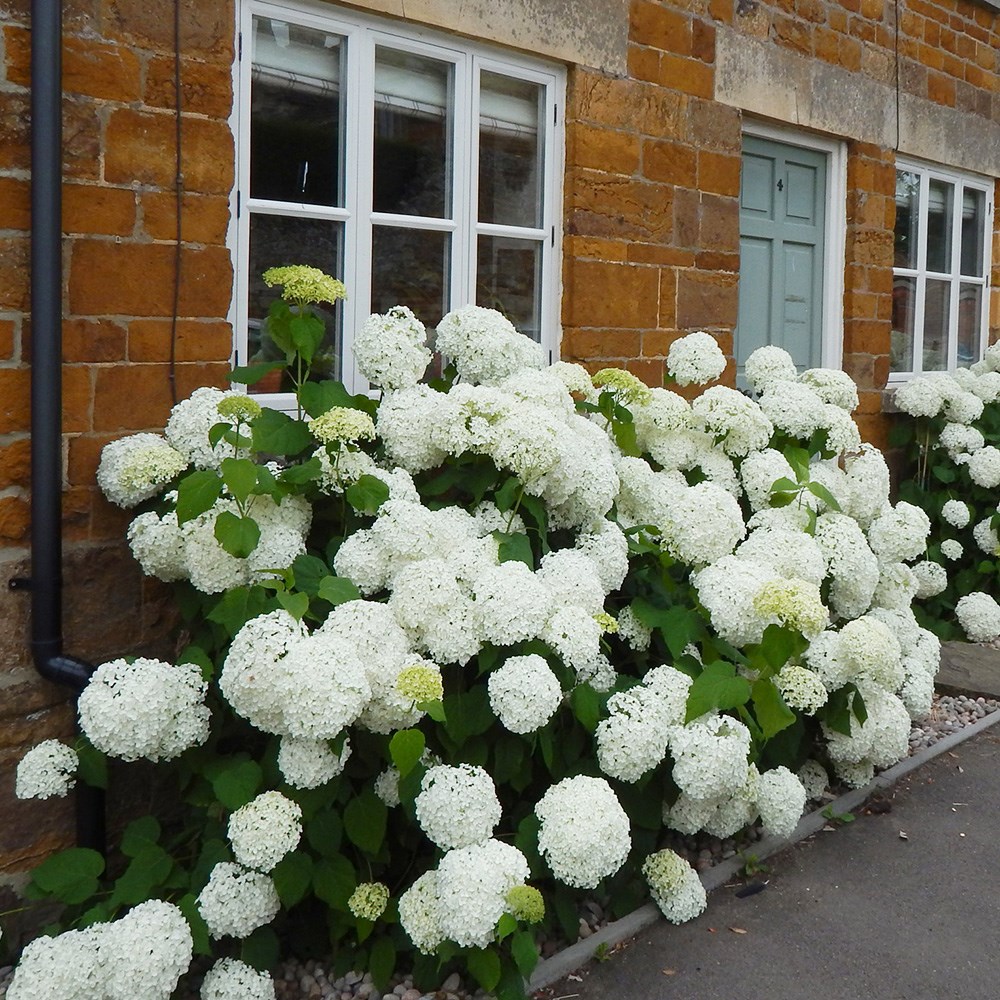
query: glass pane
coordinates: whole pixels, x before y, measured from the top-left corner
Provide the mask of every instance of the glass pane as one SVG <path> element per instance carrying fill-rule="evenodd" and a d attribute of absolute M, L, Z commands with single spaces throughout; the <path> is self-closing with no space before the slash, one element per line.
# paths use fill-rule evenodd
<path fill-rule="evenodd" d="M 374 211 L 439 218 L 451 217 L 451 64 L 378 46 L 376 50 L 375 90 Z"/>
<path fill-rule="evenodd" d="M 979 359 L 982 327 L 983 286 L 962 282 L 959 293 L 958 316 L 957 361 L 958 366 L 967 366 Z"/>
<path fill-rule="evenodd" d="M 972 276 L 983 276 L 984 223 L 985 217 L 985 197 L 984 192 L 965 188 L 963 195 L 961 234 L 961 274 Z"/>
<path fill-rule="evenodd" d="M 939 179 L 930 179 L 928 186 L 927 257 L 927 270 L 942 273 L 951 273 L 952 266 L 951 261 L 953 218 L 954 185 Z"/>
<path fill-rule="evenodd" d="M 450 270 L 450 234 L 423 230 L 376 226 L 373 230 L 372 311 L 383 313 L 396 304 L 408 306 L 429 329 L 435 328 L 449 308 L 449 294 L 447 276 Z"/>
<path fill-rule="evenodd" d="M 269 18 L 254 17 L 254 63 L 252 73 L 250 195 L 255 198 L 333 206 L 342 204 L 341 163 L 341 54 L 343 39 L 325 32 Z"/>
<path fill-rule="evenodd" d="M 920 175 L 907 171 L 896 171 L 896 214 L 894 248 L 894 267 L 916 269 L 918 265 L 919 201 Z"/>
<path fill-rule="evenodd" d="M 540 122 L 543 92 L 543 86 L 484 71 L 481 75 L 480 108 L 479 205 L 479 222 L 529 227 L 541 226 L 541 181 Z"/>
<path fill-rule="evenodd" d="M 314 220 L 253 213 L 250 220 L 248 319 L 248 359 L 239 358 L 241 363 L 276 360 L 282 356 L 268 338 L 261 336 L 270 304 L 280 293 L 280 288 L 268 288 L 260 276 L 269 267 L 293 264 L 304 264 L 316 267 L 333 276 L 342 275 L 342 225 L 323 220 Z M 315 308 L 326 322 L 327 335 L 314 363 L 312 377 L 319 380 L 341 378 L 341 308 L 321 304 Z M 280 384 L 281 372 L 251 387 L 252 392 L 291 391 L 290 383 Z"/>
<path fill-rule="evenodd" d="M 914 313 L 916 297 L 916 278 L 896 276 L 894 280 L 892 307 L 892 324 L 890 358 L 890 369 L 894 372 L 906 372 L 914 370 L 913 361 L 914 337 Z"/>
<path fill-rule="evenodd" d="M 946 370 L 948 366 L 948 341 L 951 282 L 928 279 L 926 283 L 923 332 L 923 371 L 939 371 Z"/>
<path fill-rule="evenodd" d="M 478 245 L 476 304 L 497 310 L 506 316 L 519 331 L 536 341 L 540 340 L 541 245 L 536 241 L 480 235 Z"/>

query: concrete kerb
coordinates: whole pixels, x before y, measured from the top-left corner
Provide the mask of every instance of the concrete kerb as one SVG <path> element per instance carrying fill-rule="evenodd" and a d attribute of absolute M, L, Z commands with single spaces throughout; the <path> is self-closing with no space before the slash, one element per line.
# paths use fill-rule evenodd
<path fill-rule="evenodd" d="M 763 860 L 816 833 L 829 823 L 829 817 L 848 813 L 858 808 L 876 792 L 892 787 L 896 782 L 934 758 L 1000 722 L 1000 711 L 995 711 L 973 724 L 943 738 L 932 745 L 905 759 L 878 775 L 866 786 L 846 793 L 825 806 L 804 816 L 788 838 L 768 837 L 755 844 L 752 852 L 756 860 Z M 648 903 L 539 963 L 528 984 L 529 990 L 536 990 L 549 985 L 587 964 L 602 946 L 609 948 L 630 939 L 661 918 L 660 910 L 652 903 Z M 738 855 L 721 862 L 699 875 L 707 893 L 721 887 L 743 870 L 746 861 Z"/>

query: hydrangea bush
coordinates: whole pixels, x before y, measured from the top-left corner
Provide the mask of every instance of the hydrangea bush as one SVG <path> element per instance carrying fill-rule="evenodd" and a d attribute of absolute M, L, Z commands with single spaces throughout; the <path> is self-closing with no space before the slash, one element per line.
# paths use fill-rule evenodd
<path fill-rule="evenodd" d="M 96 928 L 115 928 L 152 899 L 182 915 L 194 953 L 216 958 L 202 997 L 273 996 L 263 973 L 286 947 L 333 958 L 335 969 L 368 968 L 382 985 L 400 963 L 431 988 L 458 964 L 499 997 L 518 997 L 537 960 L 537 927 L 576 937 L 580 897 L 599 890 L 620 916 L 652 895 L 669 920 L 689 920 L 705 907 L 704 889 L 689 864 L 665 846 L 673 832 L 730 836 L 760 818 L 766 831 L 785 837 L 830 776 L 857 786 L 905 753 L 911 718 L 928 711 L 939 644 L 910 611 L 929 522 L 917 508 L 890 504 L 883 456 L 861 441 L 850 415 L 858 396 L 845 374 L 817 369 L 800 375 L 784 351 L 762 348 L 746 364 L 755 397 L 717 384 L 691 403 L 669 387 L 717 380 L 726 362 L 714 339 L 700 332 L 675 343 L 668 358 L 668 387 L 648 388 L 626 371 L 543 363 L 540 349 L 493 310 L 464 306 L 441 321 L 435 346 L 449 361 L 441 379 L 421 380 L 431 356 L 422 324 L 402 306 L 367 322 L 354 349 L 379 398 L 349 394 L 339 383 L 301 379 L 294 338 L 282 347 L 296 376 L 299 417 L 264 409 L 238 390 L 201 389 L 175 407 L 163 438 L 141 434 L 108 446 L 98 476 L 111 501 L 136 508 L 128 540 L 145 573 L 174 584 L 185 626 L 176 663 L 117 660 L 100 668 L 80 701 L 79 777 L 99 782 L 102 755 L 166 762 L 179 780 L 184 822 L 137 818 L 119 846 L 125 866 L 106 871 L 99 855 L 76 848 L 39 866 L 32 891 L 68 902 L 63 935 L 30 946 L 9 996 L 40 997 L 51 954 L 86 952 Z M 24 758 L 21 794 L 64 794 L 75 759 L 50 747 Z M 181 973 L 172 956 L 155 968 Z"/>
<path fill-rule="evenodd" d="M 919 620 L 943 639 L 968 638 L 974 642 L 992 641 L 1000 634 L 1000 611 L 993 597 L 1000 583 L 1000 515 L 998 501 L 1000 482 L 1000 343 L 988 348 L 982 361 L 964 369 L 914 378 L 895 391 L 895 405 L 911 419 L 901 421 L 895 430 L 893 444 L 903 449 L 907 463 L 906 479 L 900 485 L 900 496 L 925 511 L 932 525 L 926 558 L 913 565 L 918 600 L 916 609 Z"/>

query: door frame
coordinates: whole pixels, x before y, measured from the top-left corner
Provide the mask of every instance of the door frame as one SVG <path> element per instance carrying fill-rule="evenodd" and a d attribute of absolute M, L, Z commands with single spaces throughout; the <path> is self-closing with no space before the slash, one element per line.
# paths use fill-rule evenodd
<path fill-rule="evenodd" d="M 842 369 L 844 338 L 844 282 L 846 262 L 846 223 L 847 147 L 845 142 L 773 123 L 744 116 L 741 132 L 758 138 L 817 151 L 827 154 L 826 217 L 824 248 L 824 275 L 821 311 L 821 365 L 828 368 Z"/>

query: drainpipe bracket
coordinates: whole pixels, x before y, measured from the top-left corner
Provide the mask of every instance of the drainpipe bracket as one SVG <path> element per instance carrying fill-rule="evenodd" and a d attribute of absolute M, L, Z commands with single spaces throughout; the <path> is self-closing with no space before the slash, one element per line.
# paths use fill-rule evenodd
<path fill-rule="evenodd" d="M 13 577 L 8 582 L 8 589 L 12 591 L 30 591 L 33 585 L 31 578 L 21 577 Z"/>

